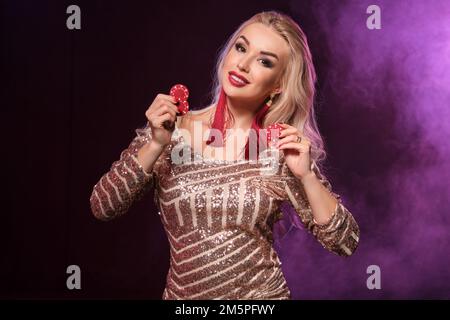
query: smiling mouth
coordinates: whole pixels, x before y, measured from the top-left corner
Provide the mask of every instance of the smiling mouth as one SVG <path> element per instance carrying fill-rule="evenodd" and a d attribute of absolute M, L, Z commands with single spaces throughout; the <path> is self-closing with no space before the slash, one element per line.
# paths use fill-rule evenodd
<path fill-rule="evenodd" d="M 248 84 L 249 83 L 239 77 L 235 74 L 233 72 L 229 72 L 229 74 L 228 78 L 230 83 L 234 86 L 238 87 L 242 87 Z"/>

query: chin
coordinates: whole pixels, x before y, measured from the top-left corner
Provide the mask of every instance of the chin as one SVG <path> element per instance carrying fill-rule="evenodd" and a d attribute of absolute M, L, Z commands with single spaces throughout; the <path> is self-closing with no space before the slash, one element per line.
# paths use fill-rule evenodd
<path fill-rule="evenodd" d="M 228 84 L 228 79 L 224 79 L 224 81 L 222 86 L 225 93 L 229 98 L 233 98 L 234 99 L 238 98 L 243 99 L 247 99 L 251 97 L 251 95 L 248 89 L 249 88 L 241 88 L 235 87 L 229 83 Z"/>
<path fill-rule="evenodd" d="M 251 100 L 252 96 L 247 92 L 242 92 L 245 90 L 235 88 L 231 86 L 227 87 L 228 86 L 223 86 L 224 90 L 227 96 L 232 99 L 245 100 Z"/>

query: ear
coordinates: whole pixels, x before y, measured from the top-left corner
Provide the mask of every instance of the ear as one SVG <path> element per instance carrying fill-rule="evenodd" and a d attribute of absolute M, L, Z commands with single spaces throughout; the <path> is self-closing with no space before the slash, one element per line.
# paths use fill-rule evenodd
<path fill-rule="evenodd" d="M 272 95 L 280 94 L 282 91 L 279 85 L 271 92 L 271 96 Z"/>
<path fill-rule="evenodd" d="M 274 95 L 280 94 L 282 92 L 281 89 L 277 88 L 279 89 L 277 89 L 273 91 L 272 90 L 271 96 Z"/>

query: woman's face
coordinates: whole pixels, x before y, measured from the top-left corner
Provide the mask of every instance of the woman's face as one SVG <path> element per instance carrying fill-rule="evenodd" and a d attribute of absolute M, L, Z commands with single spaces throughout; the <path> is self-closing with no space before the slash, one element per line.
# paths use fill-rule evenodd
<path fill-rule="evenodd" d="M 272 29 L 260 23 L 254 23 L 245 27 L 242 31 L 226 56 L 224 60 L 221 77 L 224 91 L 230 98 L 248 102 L 249 103 L 258 103 L 264 100 L 279 88 L 279 81 L 285 69 L 289 55 L 289 47 L 285 40 Z M 240 76 L 245 78 L 244 82 L 239 80 L 234 76 Z"/>

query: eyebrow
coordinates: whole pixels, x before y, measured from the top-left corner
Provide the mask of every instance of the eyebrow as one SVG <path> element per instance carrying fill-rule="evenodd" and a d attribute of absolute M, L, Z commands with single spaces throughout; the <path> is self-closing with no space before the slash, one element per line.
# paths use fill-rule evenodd
<path fill-rule="evenodd" d="M 275 54 L 271 52 L 265 51 L 260 51 L 261 54 L 272 56 L 278 60 L 279 60 L 278 56 Z M 250 45 L 250 43 L 248 39 L 243 35 L 242 35 L 237 39 L 241 38 L 245 41 L 247 45 Z"/>

